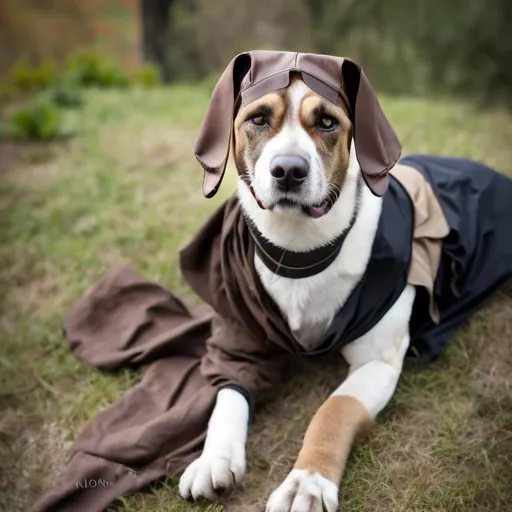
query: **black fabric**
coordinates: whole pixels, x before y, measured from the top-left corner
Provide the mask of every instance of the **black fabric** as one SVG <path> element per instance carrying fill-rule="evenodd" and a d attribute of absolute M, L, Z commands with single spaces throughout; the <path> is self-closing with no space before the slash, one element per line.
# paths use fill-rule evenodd
<path fill-rule="evenodd" d="M 493 292 L 512 276 L 512 180 L 484 165 L 467 159 L 421 155 L 414 155 L 402 158 L 401 163 L 413 167 L 423 174 L 431 185 L 439 201 L 450 228 L 450 233 L 443 241 L 442 257 L 435 287 L 435 297 L 440 315 L 440 323 L 436 324 L 430 319 L 424 293 L 419 294 L 414 306 L 410 326 L 412 347 L 408 355 L 417 355 L 427 359 L 435 359 L 442 353 L 449 338 L 462 323 L 482 307 Z"/>
<path fill-rule="evenodd" d="M 366 272 L 345 303 L 335 316 L 332 323 L 325 336 L 325 340 L 319 348 L 308 352 L 310 356 L 334 352 L 363 335 L 378 323 L 398 298 L 406 286 L 408 273 L 411 261 L 414 223 L 413 208 L 410 198 L 401 185 L 394 177 L 390 176 L 389 188 L 383 198 L 382 211 Z"/>

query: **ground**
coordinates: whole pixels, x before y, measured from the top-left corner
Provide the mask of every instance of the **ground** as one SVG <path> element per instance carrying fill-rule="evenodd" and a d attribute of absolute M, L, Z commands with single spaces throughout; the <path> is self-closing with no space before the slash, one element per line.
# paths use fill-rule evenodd
<path fill-rule="evenodd" d="M 106 375 L 75 360 L 60 332 L 61 320 L 74 301 L 106 271 L 124 263 L 195 301 L 179 274 L 176 253 L 220 200 L 234 189 L 235 179 L 232 171 L 219 198 L 207 201 L 201 194 L 202 171 L 192 155 L 192 143 L 208 99 L 207 87 L 177 86 L 171 89 L 117 92 L 89 91 L 85 108 L 80 113 L 80 134 L 67 142 L 47 145 L 1 143 L 0 148 L 0 347 L 0 510 L 21 511 L 55 479 L 72 441 L 88 420 L 118 397 L 139 378 L 135 372 Z M 357 447 L 351 457 L 341 489 L 343 510 L 354 512 L 505 511 L 512 501 L 512 300 L 503 292 L 456 336 L 440 361 L 427 368 L 406 368 L 394 398 L 379 420 L 372 437 Z M 280 483 L 293 463 L 312 412 L 341 380 L 344 370 L 337 360 L 330 368 L 317 368 L 305 376 L 297 376 L 280 391 L 275 401 L 258 413 L 251 428 L 245 489 L 226 497 L 221 505 L 190 505 L 177 498 L 175 477 L 145 493 L 124 497 L 117 511 L 259 511 L 270 491 Z M 383 106 L 404 144 L 404 153 L 421 152 L 469 157 L 483 161 L 504 172 L 512 172 L 512 117 L 498 110 L 484 112 L 457 100 L 382 98 Z"/>

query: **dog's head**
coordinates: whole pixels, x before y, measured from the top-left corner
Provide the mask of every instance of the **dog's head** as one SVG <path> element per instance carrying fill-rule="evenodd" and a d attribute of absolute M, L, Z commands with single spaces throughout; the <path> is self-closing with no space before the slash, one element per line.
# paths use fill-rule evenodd
<path fill-rule="evenodd" d="M 342 187 L 349 164 L 352 142 L 364 179 L 374 194 L 381 195 L 387 190 L 387 173 L 400 157 L 401 147 L 396 135 L 383 114 L 372 88 L 360 67 L 351 60 L 322 55 L 267 51 L 254 51 L 238 55 L 233 59 L 219 80 L 213 92 L 208 110 L 195 146 L 195 154 L 205 171 L 203 189 L 205 196 L 212 197 L 218 190 L 224 173 L 232 142 L 236 166 L 240 177 L 248 186 L 262 208 L 277 210 L 297 207 L 311 217 L 322 217 L 336 199 Z"/>

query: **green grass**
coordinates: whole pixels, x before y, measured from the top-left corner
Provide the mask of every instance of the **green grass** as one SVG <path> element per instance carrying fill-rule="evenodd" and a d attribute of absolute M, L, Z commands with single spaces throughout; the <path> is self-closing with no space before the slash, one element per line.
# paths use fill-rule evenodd
<path fill-rule="evenodd" d="M 67 449 L 86 422 L 137 381 L 137 373 L 104 374 L 75 360 L 60 332 L 61 320 L 75 300 L 105 272 L 124 263 L 194 301 L 178 272 L 177 252 L 220 201 L 235 189 L 233 171 L 218 198 L 206 201 L 201 194 L 202 173 L 193 156 L 192 143 L 209 98 L 206 87 L 177 86 L 170 89 L 87 92 L 78 137 L 55 145 L 1 143 L 0 148 L 0 408 L 0 510 L 21 511 L 53 480 L 65 462 Z M 499 297 L 459 333 L 440 362 L 425 369 L 407 368 L 392 402 L 379 421 L 370 440 L 357 446 L 350 460 L 341 490 L 344 510 L 358 512 L 505 511 L 512 501 L 512 387 L 512 303 L 505 297 Z M 147 492 L 123 498 L 120 511 L 259 511 L 270 491 L 280 483 L 293 464 L 306 426 L 315 410 L 343 377 L 343 367 L 334 362 L 332 368 L 313 371 L 286 384 L 275 401 L 260 411 L 251 429 L 246 487 L 223 499 L 222 505 L 194 506 L 177 499 L 175 477 Z M 456 100 L 382 99 L 383 106 L 404 144 L 404 154 L 416 152 L 463 156 L 480 160 L 505 172 L 512 172 L 512 118 L 500 111 L 482 112 Z"/>

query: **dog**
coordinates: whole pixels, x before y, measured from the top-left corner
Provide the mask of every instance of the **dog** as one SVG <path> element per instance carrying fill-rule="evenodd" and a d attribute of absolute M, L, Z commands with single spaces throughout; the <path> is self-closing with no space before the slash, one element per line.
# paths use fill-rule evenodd
<path fill-rule="evenodd" d="M 381 138 L 394 154 L 374 174 L 362 168 L 364 124 L 369 122 L 354 110 L 366 108 L 371 123 L 382 123 L 367 110 L 375 107 L 373 101 L 355 108 L 350 84 L 338 83 L 338 94 L 328 99 L 318 83 L 323 80 L 297 65 L 296 61 L 286 68 L 286 81 L 274 83 L 269 89 L 236 105 L 229 127 L 234 161 L 238 174 L 237 196 L 259 249 L 254 254 L 254 265 L 261 284 L 277 306 L 299 344 L 308 352 L 317 349 L 335 319 L 363 278 L 370 262 L 382 212 L 388 171 L 396 164 L 400 151 L 395 148 L 394 134 L 380 129 Z M 338 492 L 347 459 L 357 437 L 370 429 L 395 392 L 410 343 L 410 322 L 418 287 L 407 281 L 376 324 L 340 349 L 349 367 L 348 375 L 325 401 L 312 418 L 293 469 L 268 498 L 266 512 L 334 511 L 338 509 Z M 241 483 L 246 471 L 245 446 L 248 433 L 249 406 L 245 397 L 235 389 L 220 389 L 209 423 L 203 454 L 188 466 L 180 478 L 179 491 L 182 497 L 215 499 L 217 490 Z M 340 236 L 344 240 L 325 267 L 311 275 L 294 278 L 276 271 L 266 260 L 265 244 L 279 248 L 283 253 L 308 254 L 322 248 L 330 255 Z M 213 94 L 210 109 L 217 111 L 220 136 L 227 137 L 221 128 L 223 112 L 231 107 Z M 231 95 L 238 97 L 237 85 L 251 70 L 248 64 L 242 72 L 229 68 L 228 74 L 235 84 Z M 217 188 L 219 178 L 212 187 L 205 177 L 206 195 Z M 364 75 L 358 77 L 359 90 L 367 86 Z M 332 61 L 324 61 L 326 69 Z M 443 236 L 449 227 L 443 226 Z M 213 166 L 204 165 L 208 172 Z"/>

